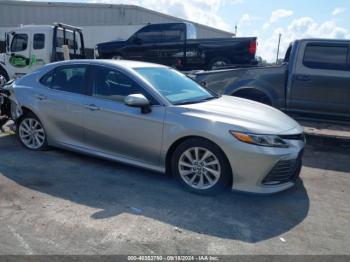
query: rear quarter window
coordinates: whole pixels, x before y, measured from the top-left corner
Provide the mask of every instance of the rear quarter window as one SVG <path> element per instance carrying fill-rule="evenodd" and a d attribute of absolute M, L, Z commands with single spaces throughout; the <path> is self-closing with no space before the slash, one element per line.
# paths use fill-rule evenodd
<path fill-rule="evenodd" d="M 314 44 L 307 44 L 304 54 L 303 63 L 304 66 L 315 69 L 338 70 L 350 70 L 347 63 L 348 49 L 348 45 L 342 45 Z"/>
<path fill-rule="evenodd" d="M 45 86 L 50 87 L 51 87 L 52 82 L 53 80 L 53 76 L 54 72 L 52 71 L 48 73 L 47 73 L 40 79 L 40 83 Z"/>

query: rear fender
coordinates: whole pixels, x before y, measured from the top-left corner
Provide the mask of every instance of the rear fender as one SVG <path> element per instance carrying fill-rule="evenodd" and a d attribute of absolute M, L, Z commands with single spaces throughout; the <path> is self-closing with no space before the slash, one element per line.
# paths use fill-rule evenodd
<path fill-rule="evenodd" d="M 262 93 L 267 96 L 272 103 L 273 106 L 276 106 L 276 101 L 278 100 L 278 96 L 273 87 L 268 84 L 267 82 L 261 81 L 254 79 L 248 79 L 240 81 L 239 81 L 233 84 L 226 89 L 225 92 L 226 95 L 233 95 L 233 96 L 237 93 L 244 90 L 244 91 L 248 91 L 250 90 L 254 91 L 258 91 Z"/>

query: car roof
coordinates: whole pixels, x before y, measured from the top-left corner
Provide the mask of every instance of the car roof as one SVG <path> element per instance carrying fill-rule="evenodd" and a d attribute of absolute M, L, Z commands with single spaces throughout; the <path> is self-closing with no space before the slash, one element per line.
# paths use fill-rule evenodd
<path fill-rule="evenodd" d="M 66 65 L 80 63 L 85 63 L 97 65 L 113 65 L 130 69 L 150 67 L 161 67 L 166 68 L 166 66 L 157 64 L 138 61 L 124 60 L 103 59 L 79 59 L 75 60 L 71 60 L 61 61 L 53 63 L 55 66 L 62 65 Z"/>
<path fill-rule="evenodd" d="M 329 39 L 325 38 L 306 38 L 302 39 L 298 39 L 297 41 L 309 41 L 322 42 L 335 43 L 340 42 L 349 43 L 350 41 L 349 39 L 337 39 L 327 38 Z"/>

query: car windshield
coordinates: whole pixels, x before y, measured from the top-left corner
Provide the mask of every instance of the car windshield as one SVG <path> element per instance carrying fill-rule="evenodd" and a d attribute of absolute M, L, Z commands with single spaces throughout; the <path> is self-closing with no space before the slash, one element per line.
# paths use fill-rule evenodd
<path fill-rule="evenodd" d="M 160 67 L 150 67 L 148 68 L 136 68 L 134 69 L 164 96 L 167 100 L 176 105 L 196 103 L 203 102 L 217 97 L 206 90 L 197 83 L 188 77 L 173 69 Z"/>

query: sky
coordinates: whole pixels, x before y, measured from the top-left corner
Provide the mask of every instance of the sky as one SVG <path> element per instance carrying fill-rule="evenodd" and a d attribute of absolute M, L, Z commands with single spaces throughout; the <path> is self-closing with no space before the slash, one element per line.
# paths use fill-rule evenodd
<path fill-rule="evenodd" d="M 50 0 L 52 1 L 81 2 L 127 4 L 133 4 L 164 13 L 193 21 L 224 30 L 234 32 L 237 25 L 238 29 L 237 37 L 254 36 L 258 37 L 258 55 L 270 62 L 276 61 L 276 57 L 279 33 L 281 36 L 281 40 L 280 57 L 283 56 L 289 44 L 296 39 L 312 37 L 323 38 L 345 38 L 350 39 L 350 0 L 236 0 L 104 0 L 100 1 L 94 0 Z"/>

